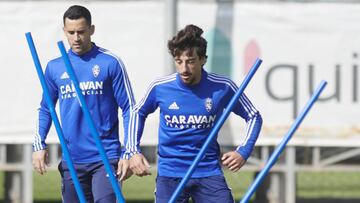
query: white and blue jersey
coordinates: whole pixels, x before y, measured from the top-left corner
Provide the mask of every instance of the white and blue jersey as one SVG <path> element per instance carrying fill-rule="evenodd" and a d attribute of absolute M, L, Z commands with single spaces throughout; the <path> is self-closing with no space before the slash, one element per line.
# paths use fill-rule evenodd
<path fill-rule="evenodd" d="M 120 59 L 110 52 L 93 44 L 92 50 L 80 56 L 69 50 L 68 54 L 78 80 L 87 105 L 107 155 L 109 159 L 119 158 L 121 153 L 119 134 L 118 106 L 122 111 L 125 140 L 128 135 L 128 125 L 134 102 L 132 90 L 124 65 Z M 65 66 L 63 59 L 60 57 L 49 62 L 46 67 L 45 76 L 46 81 L 49 88 L 51 98 L 54 103 L 59 102 L 62 130 L 72 159 L 74 163 L 90 163 L 101 161 L 100 155 L 93 138 L 88 124 L 82 111 L 80 103 L 77 98 L 75 88 L 70 79 Z M 33 144 L 33 151 L 43 150 L 46 146 L 45 141 L 52 122 L 48 106 L 43 95 L 38 114 L 38 120 L 35 140 Z"/>
<path fill-rule="evenodd" d="M 144 98 L 134 107 L 134 111 L 130 126 L 131 130 L 130 137 L 126 146 L 126 155 L 130 157 L 134 154 L 140 152 L 140 148 L 139 144 L 143 130 L 145 120 L 149 113 L 153 113 L 159 106 L 160 110 L 160 120 L 158 136 L 158 175 L 169 177 L 183 177 L 191 165 L 211 131 L 238 88 L 233 81 L 225 77 L 209 73 L 202 69 L 202 77 L 200 82 L 193 86 L 188 86 L 183 83 L 178 73 L 156 80 L 150 85 Z M 262 125 L 262 119 L 260 114 L 254 107 L 246 96 L 243 93 L 240 98 L 231 111 L 240 116 L 245 120 L 247 124 L 245 140 L 236 150 L 246 159 L 250 156 Z M 202 177 L 207 177 L 222 174 L 221 167 L 219 162 L 220 150 L 218 142 L 215 138 L 207 150 L 205 155 L 192 175 L 193 178 Z"/>

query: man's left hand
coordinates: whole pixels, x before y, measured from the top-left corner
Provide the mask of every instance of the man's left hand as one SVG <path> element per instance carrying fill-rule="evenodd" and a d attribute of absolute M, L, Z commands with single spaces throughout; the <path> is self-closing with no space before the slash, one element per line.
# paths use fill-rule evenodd
<path fill-rule="evenodd" d="M 233 172 L 235 172 L 237 171 L 245 164 L 246 160 L 236 151 L 231 151 L 224 154 L 223 155 L 221 159 L 223 165 L 227 167 L 227 168 Z"/>

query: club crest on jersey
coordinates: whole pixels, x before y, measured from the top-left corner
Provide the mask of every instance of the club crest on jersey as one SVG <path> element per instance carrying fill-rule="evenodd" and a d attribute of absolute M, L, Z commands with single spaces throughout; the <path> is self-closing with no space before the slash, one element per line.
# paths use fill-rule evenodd
<path fill-rule="evenodd" d="M 213 102 L 211 98 L 207 98 L 205 101 L 205 107 L 208 112 L 210 112 L 212 108 Z"/>
<path fill-rule="evenodd" d="M 100 67 L 98 65 L 94 65 L 92 69 L 93 74 L 95 78 L 99 75 L 100 71 Z"/>

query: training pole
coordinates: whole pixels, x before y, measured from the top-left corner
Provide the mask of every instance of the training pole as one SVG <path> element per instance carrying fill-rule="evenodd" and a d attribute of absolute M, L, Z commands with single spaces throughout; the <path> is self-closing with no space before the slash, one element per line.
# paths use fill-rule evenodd
<path fill-rule="evenodd" d="M 78 197 L 81 203 L 86 203 L 86 200 L 82 189 L 77 176 L 76 171 L 73 165 L 73 163 L 68 150 L 60 123 L 55 110 L 55 106 L 50 96 L 49 90 L 44 76 L 40 62 L 34 43 L 30 32 L 26 32 L 25 35 L 27 40 L 34 64 L 35 64 L 36 70 L 42 87 L 46 102 L 47 102 L 51 116 L 59 138 L 62 149 L 63 154 L 69 168 L 72 179 L 73 180 Z"/>
<path fill-rule="evenodd" d="M 101 142 L 100 137 L 97 131 L 93 120 L 92 119 L 90 112 L 87 106 L 81 89 L 80 89 L 78 80 L 68 56 L 63 43 L 64 42 L 60 41 L 57 43 L 68 72 L 69 76 L 72 81 L 76 91 L 77 97 L 79 99 L 81 106 L 83 112 L 86 120 L 90 128 L 91 132 L 92 135 L 95 141 L 96 145 L 99 150 L 100 155 L 104 164 L 106 171 L 109 176 L 110 181 L 117 198 L 120 203 L 124 203 L 125 201 L 123 196 L 121 193 L 120 187 L 117 180 L 116 179 L 116 175 L 112 169 L 111 167 L 104 148 Z"/>
<path fill-rule="evenodd" d="M 275 163 L 283 150 L 291 138 L 294 133 L 297 129 L 319 96 L 324 89 L 327 83 L 327 82 L 323 80 L 319 85 L 316 90 L 308 101 L 306 105 L 296 119 L 288 132 L 285 136 L 282 141 L 276 148 L 274 151 L 266 164 L 259 174 L 256 177 L 256 178 L 240 202 L 241 203 L 247 203 L 257 188 L 271 168 Z"/>
<path fill-rule="evenodd" d="M 208 137 L 199 152 L 192 164 L 185 175 L 173 194 L 169 202 L 174 203 L 186 184 L 189 179 L 198 165 L 200 161 L 203 157 L 209 145 L 213 140 L 224 123 L 226 119 L 231 112 L 232 108 L 244 91 L 246 87 L 259 67 L 262 62 L 262 60 L 258 58 L 257 58 L 255 62 L 249 72 L 246 76 L 244 80 L 235 94 L 232 98 L 219 119 L 216 123 L 214 127 L 211 131 Z"/>

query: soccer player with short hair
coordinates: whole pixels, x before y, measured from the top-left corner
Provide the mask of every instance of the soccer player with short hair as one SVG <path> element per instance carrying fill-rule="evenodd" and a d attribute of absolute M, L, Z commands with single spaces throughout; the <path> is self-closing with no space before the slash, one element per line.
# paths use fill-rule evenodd
<path fill-rule="evenodd" d="M 207 59 L 206 50 L 207 42 L 202 36 L 202 29 L 194 25 L 188 25 L 180 31 L 168 42 L 168 49 L 174 58 L 177 73 L 158 79 L 151 83 L 144 97 L 134 108 L 134 114 L 130 122 L 131 132 L 126 144 L 126 156 L 130 158 L 130 167 L 135 174 L 139 176 L 150 175 L 149 165 L 145 157 L 141 154 L 140 143 L 146 117 L 160 107 L 160 120 L 158 138 L 158 175 L 156 179 L 156 188 L 155 197 L 157 203 L 164 203 L 169 201 L 171 196 L 191 165 L 211 131 L 237 90 L 236 84 L 231 80 L 225 77 L 205 71 L 203 67 Z M 255 108 L 244 93 L 234 105 L 232 112 L 244 119 L 247 123 L 245 139 L 242 144 L 233 151 L 227 152 L 220 157 L 220 148 L 216 138 L 211 144 L 179 197 L 178 202 L 188 202 L 190 196 L 196 203 L 209 202 L 234 203 L 234 201 L 230 190 L 225 180 L 221 167 L 221 163 L 234 172 L 238 171 L 244 164 L 250 155 L 261 129 L 262 121 L 260 113 Z"/>
<path fill-rule="evenodd" d="M 95 28 L 91 21 L 91 14 L 87 8 L 77 5 L 73 5 L 64 13 L 63 20 L 64 25 L 63 30 L 70 46 L 68 54 L 78 79 L 81 90 L 89 109 L 109 161 L 114 172 L 118 174 L 120 180 L 125 180 L 130 174 L 128 160 L 120 159 L 121 153 L 121 148 L 119 140 L 119 131 L 118 108 L 122 110 L 124 133 L 125 140 L 128 135 L 128 126 L 132 109 L 134 104 L 134 100 L 131 85 L 124 65 L 120 58 L 107 50 L 100 47 L 91 41 Z M 79 103 L 74 86 L 68 75 L 63 59 L 59 57 L 50 61 L 46 66 L 45 77 L 53 103 L 59 102 L 62 127 L 65 140 L 82 188 L 88 202 L 107 203 L 116 202 L 116 197 L 110 182 L 99 152 Z M 33 165 L 35 170 L 41 174 L 45 174 L 48 154 L 46 149 L 47 145 L 45 141 L 52 121 L 48 106 L 43 95 L 39 110 L 36 135 L 33 145 Z M 63 202 L 70 203 L 79 202 L 66 160 L 62 159 L 58 167 L 62 178 L 62 194 Z"/>

